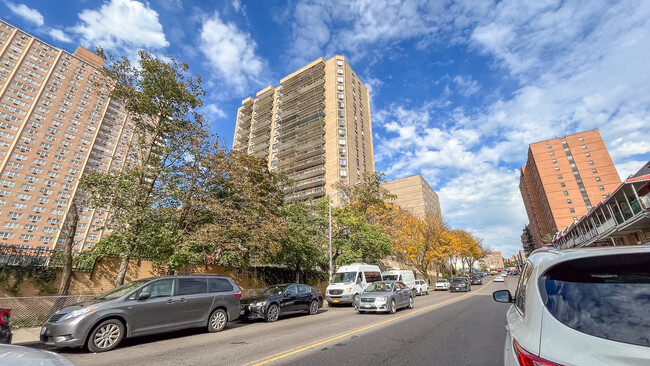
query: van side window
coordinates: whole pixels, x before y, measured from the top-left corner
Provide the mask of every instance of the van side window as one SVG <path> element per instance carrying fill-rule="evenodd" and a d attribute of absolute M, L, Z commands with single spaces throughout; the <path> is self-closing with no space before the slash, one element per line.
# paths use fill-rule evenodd
<path fill-rule="evenodd" d="M 311 292 L 311 287 L 307 285 L 299 284 L 298 287 L 299 293 L 307 293 Z"/>
<path fill-rule="evenodd" d="M 296 294 L 298 293 L 298 289 L 297 285 L 292 285 L 288 287 L 286 291 L 287 293 Z"/>
<path fill-rule="evenodd" d="M 207 293 L 207 282 L 205 278 L 179 278 L 178 281 L 179 284 L 178 295 L 187 295 L 200 294 Z"/>
<path fill-rule="evenodd" d="M 527 262 L 522 272 L 515 295 L 515 305 L 524 316 L 526 311 L 524 310 L 525 304 L 525 299 L 527 283 L 531 276 L 533 270 L 531 262 Z"/>
<path fill-rule="evenodd" d="M 164 297 L 170 297 L 173 295 L 174 287 L 174 279 L 165 279 L 163 280 L 156 281 L 142 288 L 140 292 L 149 292 L 150 294 L 149 299 Z"/>
<path fill-rule="evenodd" d="M 381 276 L 380 272 L 364 272 L 365 278 L 367 283 L 371 283 L 377 281 L 381 281 Z"/>
<path fill-rule="evenodd" d="M 213 293 L 218 292 L 228 292 L 233 291 L 233 287 L 231 283 L 227 279 L 223 278 L 208 278 L 209 292 Z"/>
<path fill-rule="evenodd" d="M 362 283 L 362 272 L 358 272 L 356 282 L 357 284 Z"/>

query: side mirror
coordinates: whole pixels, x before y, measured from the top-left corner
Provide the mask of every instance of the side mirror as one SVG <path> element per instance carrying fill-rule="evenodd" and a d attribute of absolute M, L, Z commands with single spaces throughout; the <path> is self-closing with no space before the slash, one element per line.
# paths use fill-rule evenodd
<path fill-rule="evenodd" d="M 140 293 L 138 297 L 138 300 L 145 300 L 149 298 L 150 298 L 151 294 L 148 292 L 144 291 Z"/>
<path fill-rule="evenodd" d="M 293 294 L 292 292 L 288 291 L 287 291 L 284 293 L 284 297 L 288 297 Z"/>
<path fill-rule="evenodd" d="M 493 298 L 496 302 L 505 303 L 514 303 L 514 300 L 509 290 L 498 290 L 493 293 Z"/>

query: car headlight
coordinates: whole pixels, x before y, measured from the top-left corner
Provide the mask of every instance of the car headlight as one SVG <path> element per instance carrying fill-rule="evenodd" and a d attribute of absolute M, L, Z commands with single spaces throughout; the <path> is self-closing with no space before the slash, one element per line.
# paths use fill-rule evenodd
<path fill-rule="evenodd" d="M 349 294 L 351 292 L 352 288 L 348 288 L 346 289 L 345 289 L 343 293 L 345 294 Z"/>
<path fill-rule="evenodd" d="M 256 303 L 252 304 L 255 306 L 261 307 L 265 305 L 266 305 L 266 301 L 261 301 Z"/>
<path fill-rule="evenodd" d="M 98 307 L 88 307 L 80 309 L 71 312 L 67 314 L 61 318 L 61 321 L 74 318 L 94 311 L 98 309 Z"/>
<path fill-rule="evenodd" d="M 379 298 L 378 297 L 376 301 L 380 303 L 383 303 L 387 302 L 388 298 L 389 297 L 383 296 L 385 297 Z"/>

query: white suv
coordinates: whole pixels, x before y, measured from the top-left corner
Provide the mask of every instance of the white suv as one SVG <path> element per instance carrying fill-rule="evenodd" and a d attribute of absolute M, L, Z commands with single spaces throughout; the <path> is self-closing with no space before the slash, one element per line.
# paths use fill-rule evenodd
<path fill-rule="evenodd" d="M 415 280 L 415 292 L 417 296 L 418 296 L 425 295 L 423 294 L 429 295 L 429 287 L 426 281 L 422 280 Z"/>
<path fill-rule="evenodd" d="M 588 365 L 592 366 L 609 365 L 650 365 L 650 246 L 631 246 L 564 250 L 542 249 L 533 252 L 522 271 L 514 298 L 508 290 L 494 291 L 493 298 L 499 302 L 514 303 L 507 312 L 507 332 L 504 350 L 504 366 L 529 365 Z"/>

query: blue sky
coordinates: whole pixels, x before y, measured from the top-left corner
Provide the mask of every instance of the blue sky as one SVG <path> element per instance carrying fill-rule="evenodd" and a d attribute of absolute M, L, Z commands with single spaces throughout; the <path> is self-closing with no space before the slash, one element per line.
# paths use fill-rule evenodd
<path fill-rule="evenodd" d="M 236 111 L 242 100 L 316 58 L 344 54 L 370 91 L 376 167 L 392 178 L 421 173 L 439 194 L 443 213 L 453 227 L 468 229 L 508 256 L 520 247 L 517 240 L 527 219 L 518 188 L 518 168 L 525 163 L 528 143 L 599 127 L 622 179 L 638 170 L 650 157 L 650 1 L 462 1 L 390 1 L 374 0 L 337 2 L 329 0 L 291 1 L 182 1 L 178 0 L 32 1 L 27 2 L 0 0 L 0 17 L 56 46 L 72 51 L 80 44 L 91 49 L 99 45 L 117 55 L 133 56 L 137 49 L 144 49 L 161 57 L 172 56 L 188 62 L 192 71 L 202 75 L 207 93 L 205 109 L 213 124 L 213 128 L 229 145 L 232 141 Z"/>

